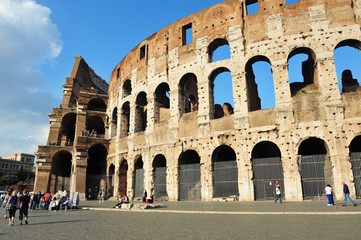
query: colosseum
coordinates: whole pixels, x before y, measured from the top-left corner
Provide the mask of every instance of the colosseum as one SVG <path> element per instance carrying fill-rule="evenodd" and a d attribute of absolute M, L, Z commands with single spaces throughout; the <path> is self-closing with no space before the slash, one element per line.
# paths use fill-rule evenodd
<path fill-rule="evenodd" d="M 105 190 L 109 196 L 127 195 L 136 201 L 145 189 L 153 194 L 156 200 L 249 201 L 274 199 L 274 181 L 279 181 L 284 199 L 291 201 L 322 198 L 326 184 L 332 184 L 337 200 L 343 197 L 341 181 L 348 183 L 352 197 L 361 198 L 361 91 L 358 81 L 352 77 L 352 72 L 347 69 L 342 73 L 342 79 L 337 78 L 334 51 L 345 46 L 361 49 L 361 0 L 300 0 L 290 4 L 288 0 L 227 0 L 172 23 L 143 41 L 136 47 L 114 68 L 108 84 L 95 73 L 80 56 L 76 57 L 73 69 L 63 86 L 63 100 L 61 105 L 50 114 L 50 126 L 47 144 L 38 148 L 35 191 L 48 191 L 67 190 L 80 193 L 82 198 L 94 198 L 99 190 Z M 274 108 L 262 108 L 262 100 L 258 89 L 264 82 L 257 80 L 253 65 L 264 61 L 271 69 L 274 88 L 267 89 L 275 95 Z M 233 103 L 215 103 L 215 79 L 223 72 L 230 73 L 232 85 Z M 290 82 L 289 60 L 299 54 L 308 56 L 301 64 L 303 78 L 296 82 Z M 229 58 L 217 61 L 214 57 L 220 47 L 228 47 Z"/>

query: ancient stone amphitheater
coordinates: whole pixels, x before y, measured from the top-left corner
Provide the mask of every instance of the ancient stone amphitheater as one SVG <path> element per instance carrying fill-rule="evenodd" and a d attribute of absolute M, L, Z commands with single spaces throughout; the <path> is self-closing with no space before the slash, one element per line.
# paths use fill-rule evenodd
<path fill-rule="evenodd" d="M 77 57 L 72 73 L 66 80 L 62 105 L 50 114 L 50 131 L 47 145 L 38 147 L 38 163 L 35 191 L 53 191 L 65 189 L 81 193 L 81 197 L 94 198 L 100 189 L 106 190 L 109 196 L 127 195 L 137 200 L 145 189 L 157 199 L 214 201 L 219 200 L 232 200 L 247 201 L 273 199 L 275 180 L 280 183 L 283 196 L 286 200 L 298 200 L 324 197 L 325 184 L 332 184 L 336 198 L 342 198 L 341 180 L 348 183 L 353 197 L 361 197 L 360 165 L 361 161 L 361 94 L 357 80 L 353 79 L 350 71 L 346 70 L 342 73 L 342 79 L 337 79 L 334 54 L 335 49 L 347 46 L 361 49 L 361 0 L 300 0 L 291 4 L 286 0 L 227 0 L 177 21 L 162 29 L 143 41 L 126 56 L 114 69 L 111 76 L 109 86 L 95 74 L 81 57 Z M 275 108 L 262 109 L 258 90 L 263 81 L 256 80 L 253 65 L 258 62 L 267 62 L 272 70 L 274 89 L 268 89 L 275 94 Z M 214 81 L 222 72 L 230 72 L 232 81 L 234 103 L 214 104 Z M 289 59 L 300 54 L 307 55 L 308 59 L 302 62 L 302 80 L 289 84 Z M 230 58 L 214 61 L 217 48 L 228 46 Z"/>

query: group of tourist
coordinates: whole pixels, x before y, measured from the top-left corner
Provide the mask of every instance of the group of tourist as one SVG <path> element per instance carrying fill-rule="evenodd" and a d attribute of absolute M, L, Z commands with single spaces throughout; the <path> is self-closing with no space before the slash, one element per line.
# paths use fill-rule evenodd
<path fill-rule="evenodd" d="M 112 208 L 121 208 L 121 205 L 124 204 L 129 204 L 129 197 L 126 195 L 122 196 L 120 196 L 117 198 L 116 205 Z"/>
<path fill-rule="evenodd" d="M 66 191 L 60 191 L 53 195 L 53 196 L 49 193 L 42 194 L 41 192 L 35 193 L 30 194 L 25 190 L 21 193 L 16 190 L 11 191 L 13 192 L 6 192 L 0 196 L 0 206 L 5 207 L 5 212 L 4 219 L 9 218 L 9 225 L 12 226 L 14 225 L 15 214 L 19 209 L 19 225 L 23 225 L 23 219 L 25 220 L 25 224 L 28 224 L 28 210 L 34 210 L 38 209 L 51 210 L 55 211 L 64 208 L 65 210 L 71 207 L 71 203 L 68 196 Z"/>
<path fill-rule="evenodd" d="M 358 205 L 355 201 L 350 198 L 350 192 L 347 184 L 343 181 L 341 183 L 343 187 L 344 203 L 342 206 L 347 206 L 347 200 L 350 200 L 354 207 Z M 333 189 L 330 184 L 327 184 L 324 191 L 326 194 L 328 202 L 327 206 L 333 206 L 334 204 L 333 193 Z M 276 196 L 275 201 L 276 204 L 278 200 L 280 200 L 280 204 L 282 204 L 282 197 L 279 183 L 276 180 L 275 187 L 275 192 Z"/>
<path fill-rule="evenodd" d="M 98 138 L 102 138 L 105 136 L 102 134 L 98 134 L 97 131 L 93 130 L 92 131 L 88 130 L 85 130 L 81 132 L 81 136 L 92 137 Z"/>

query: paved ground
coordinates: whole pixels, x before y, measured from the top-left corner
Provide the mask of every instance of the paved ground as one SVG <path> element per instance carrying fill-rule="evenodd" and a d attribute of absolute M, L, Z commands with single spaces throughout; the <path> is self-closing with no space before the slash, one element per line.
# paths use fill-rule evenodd
<path fill-rule="evenodd" d="M 221 202 L 217 203 L 199 202 L 165 202 L 166 208 L 146 210 L 141 212 L 118 210 L 105 211 L 110 209 L 114 202 L 110 201 L 100 204 L 95 201 L 87 201 L 80 204 L 84 207 L 94 208 L 98 210 L 80 210 L 51 212 L 40 210 L 30 212 L 29 225 L 18 226 L 18 220 L 13 227 L 7 225 L 7 219 L 0 219 L 0 239 L 28 238 L 35 239 L 157 239 L 287 239 L 360 239 L 361 206 L 355 207 L 351 206 L 343 207 L 339 201 L 335 207 L 327 207 L 323 201 L 301 202 L 287 202 L 281 205 L 270 202 L 259 202 L 241 203 L 237 202 L 227 203 Z M 332 215 L 311 215 L 315 213 L 319 214 L 323 212 L 327 214 L 336 213 Z M 4 209 L 0 208 L 0 216 L 4 214 Z M 230 215 L 225 213 L 240 213 Z"/>

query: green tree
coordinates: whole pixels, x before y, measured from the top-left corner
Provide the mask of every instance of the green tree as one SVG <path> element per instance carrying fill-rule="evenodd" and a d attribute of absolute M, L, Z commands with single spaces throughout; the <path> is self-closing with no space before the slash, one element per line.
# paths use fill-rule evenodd
<path fill-rule="evenodd" d="M 6 175 L 1 177 L 0 178 L 0 185 L 2 186 L 6 186 L 6 188 L 7 190 L 10 186 L 15 184 L 18 183 L 19 180 L 17 176 L 13 175 Z"/>
<path fill-rule="evenodd" d="M 35 177 L 34 171 L 33 173 L 32 171 L 28 169 L 24 169 L 22 166 L 21 169 L 18 171 L 17 176 L 19 181 L 27 181 L 29 182 L 34 181 Z"/>

